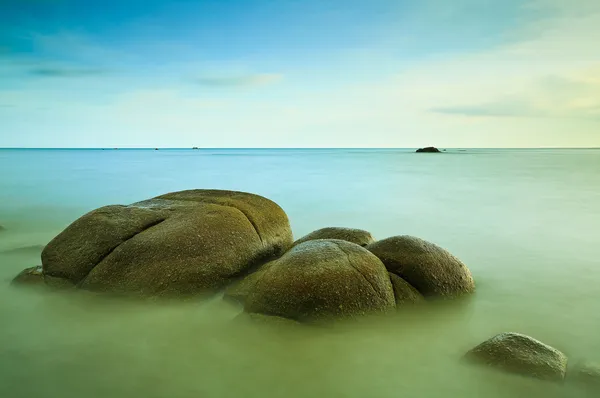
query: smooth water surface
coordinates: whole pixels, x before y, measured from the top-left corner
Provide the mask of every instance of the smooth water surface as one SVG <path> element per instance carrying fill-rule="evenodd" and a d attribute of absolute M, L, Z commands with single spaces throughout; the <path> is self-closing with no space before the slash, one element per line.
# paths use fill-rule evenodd
<path fill-rule="evenodd" d="M 459 358 L 466 350 L 497 333 L 510 330 L 528 334 L 566 352 L 573 362 L 583 358 L 600 361 L 600 150 L 451 150 L 443 154 L 415 154 L 407 150 L 0 150 L 0 224 L 6 228 L 0 234 L 0 396 L 13 398 L 246 397 L 586 397 L 589 391 L 464 366 Z M 296 238 L 325 225 L 369 229 L 377 239 L 400 234 L 416 235 L 447 248 L 471 268 L 477 283 L 477 292 L 468 302 L 403 311 L 389 318 L 339 325 L 329 329 L 267 330 L 232 320 L 240 310 L 217 299 L 206 303 L 135 304 L 70 295 L 26 291 L 9 286 L 10 279 L 25 267 L 39 264 L 39 248 L 80 215 L 101 205 L 133 202 L 168 192 L 194 188 L 217 188 L 248 191 L 263 195 L 279 203 L 289 215 Z"/>

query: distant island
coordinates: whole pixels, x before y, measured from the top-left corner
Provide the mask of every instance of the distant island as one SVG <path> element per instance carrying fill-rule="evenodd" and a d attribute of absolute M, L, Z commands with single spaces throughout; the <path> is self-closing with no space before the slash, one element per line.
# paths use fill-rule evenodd
<path fill-rule="evenodd" d="M 423 147 L 425 148 L 420 148 L 416 150 L 416 153 L 439 153 L 441 152 L 438 148 L 434 147 Z"/>

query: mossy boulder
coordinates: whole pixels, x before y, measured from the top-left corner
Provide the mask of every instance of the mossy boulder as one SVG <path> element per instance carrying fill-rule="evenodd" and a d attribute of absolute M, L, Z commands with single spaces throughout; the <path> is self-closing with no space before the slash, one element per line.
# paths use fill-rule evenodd
<path fill-rule="evenodd" d="M 48 244 L 42 253 L 43 272 L 45 276 L 62 279 L 87 290 L 139 296 L 192 296 L 214 293 L 251 268 L 279 256 L 289 248 L 293 241 L 288 219 L 284 211 L 275 203 L 261 196 L 240 192 L 213 190 L 193 190 L 172 193 L 126 206 L 108 206 L 92 211 L 74 222 Z"/>
<path fill-rule="evenodd" d="M 402 306 L 424 302 L 424 297 L 414 287 L 404 280 L 395 274 L 389 273 L 391 283 L 393 288 L 396 305 L 399 310 Z"/>
<path fill-rule="evenodd" d="M 359 229 L 339 227 L 327 227 L 312 232 L 296 241 L 293 245 L 297 245 L 307 241 L 321 239 L 336 239 L 351 242 L 364 247 L 374 242 L 372 235 L 367 231 Z"/>
<path fill-rule="evenodd" d="M 545 380 L 563 381 L 567 367 L 567 358 L 562 352 L 531 337 L 517 333 L 503 333 L 493 337 L 474 348 L 465 355 L 466 359 L 474 363 L 490 366 L 508 372 Z"/>
<path fill-rule="evenodd" d="M 283 317 L 305 323 L 318 322 L 339 318 L 350 318 L 371 313 L 382 313 L 395 309 L 395 303 L 393 289 L 387 272 L 382 262 L 367 250 L 358 245 L 341 240 L 312 240 L 295 246 L 280 258 L 273 261 L 251 290 L 246 300 L 245 312 Z"/>
<path fill-rule="evenodd" d="M 425 297 L 451 298 L 475 291 L 475 284 L 470 271 L 461 261 L 446 250 L 430 242 L 411 236 L 395 236 L 371 244 L 366 247 L 384 263 L 388 271 L 397 275 L 414 287 Z"/>

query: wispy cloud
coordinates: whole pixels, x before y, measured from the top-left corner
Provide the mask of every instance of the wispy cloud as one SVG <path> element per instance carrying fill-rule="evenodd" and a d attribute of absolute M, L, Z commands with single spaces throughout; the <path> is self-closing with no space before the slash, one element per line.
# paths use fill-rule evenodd
<path fill-rule="evenodd" d="M 254 87 L 267 85 L 276 83 L 281 81 L 284 77 L 280 74 L 255 74 L 251 75 L 226 77 L 202 77 L 194 80 L 197 84 L 208 87 L 235 88 Z"/>
<path fill-rule="evenodd" d="M 107 70 L 94 68 L 79 68 L 57 67 L 37 67 L 29 70 L 29 74 L 36 76 L 42 77 L 53 78 L 72 78 L 94 76 L 105 74 L 107 73 Z"/>

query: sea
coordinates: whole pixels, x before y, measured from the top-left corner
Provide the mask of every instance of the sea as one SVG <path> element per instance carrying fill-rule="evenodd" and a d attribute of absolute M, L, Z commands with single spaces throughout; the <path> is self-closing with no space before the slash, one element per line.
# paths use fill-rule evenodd
<path fill-rule="evenodd" d="M 525 333 L 568 354 L 570 367 L 583 360 L 600 361 L 600 149 L 450 149 L 440 154 L 415 154 L 413 149 L 106 149 L 0 149 L 0 310 L 0 396 L 8 398 L 230 398 L 271 398 L 528 397 L 598 397 L 600 392 L 571 383 L 545 382 L 474 366 L 462 360 L 465 351 L 501 332 Z M 143 303 L 11 287 L 10 280 L 22 269 L 40 264 L 40 249 L 71 222 L 92 209 L 109 204 L 127 204 L 169 192 L 197 188 L 225 189 L 258 193 L 276 202 L 287 212 L 296 239 L 321 227 L 336 226 L 366 229 L 378 240 L 395 235 L 413 235 L 437 243 L 461 259 L 471 269 L 478 289 L 470 299 L 403 309 L 388 317 L 335 324 L 325 327 L 277 328 L 234 321 L 240 309 L 216 297 L 206 301 Z"/>

